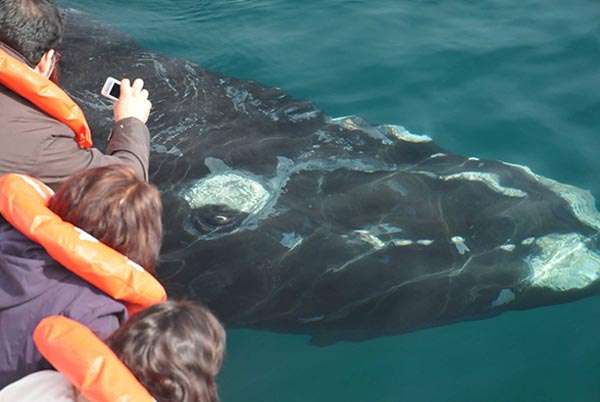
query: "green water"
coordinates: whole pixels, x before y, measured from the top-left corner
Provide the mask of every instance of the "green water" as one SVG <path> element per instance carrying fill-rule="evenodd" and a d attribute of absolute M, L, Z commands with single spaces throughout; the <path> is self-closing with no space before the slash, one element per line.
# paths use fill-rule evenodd
<path fill-rule="evenodd" d="M 122 1 L 66 0 L 60 4 L 78 8 L 133 35 L 143 46 L 169 55 L 189 59 L 222 73 L 281 87 L 297 97 L 310 99 L 332 116 L 358 114 L 375 123 L 399 123 L 415 133 L 428 134 L 444 146 L 458 153 L 530 165 L 535 172 L 588 189 L 600 197 L 600 157 L 600 1 L 518 0 L 442 1 L 410 0 L 293 0 L 148 0 Z M 595 298 L 567 305 L 507 314 L 490 320 L 471 322 L 357 344 L 345 343 L 323 349 L 309 346 L 305 337 L 240 330 L 230 331 L 229 355 L 220 381 L 224 402 L 258 401 L 263 402 L 401 402 L 585 402 L 600 401 L 600 300 Z"/>

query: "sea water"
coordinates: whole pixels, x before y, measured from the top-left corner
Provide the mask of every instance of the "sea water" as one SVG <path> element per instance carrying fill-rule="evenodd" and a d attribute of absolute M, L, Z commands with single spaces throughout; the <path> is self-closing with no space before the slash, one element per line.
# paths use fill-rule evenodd
<path fill-rule="evenodd" d="M 172 56 L 185 58 L 222 73 L 279 87 L 299 98 L 309 99 L 332 116 L 357 114 L 375 123 L 392 123 L 406 126 L 411 132 L 430 135 L 443 146 L 463 155 L 504 160 L 529 166 L 537 173 L 590 190 L 600 197 L 600 3 L 596 0 L 450 0 L 134 0 L 130 1 L 64 0 L 62 6 L 77 8 L 132 35 L 146 48 Z M 468 322 L 360 343 L 343 343 L 322 349 L 308 345 L 306 337 L 245 330 L 230 330 L 228 356 L 220 383 L 223 402 L 404 402 L 600 402 L 600 299 L 592 298 L 575 303 L 507 314 L 488 320 Z"/>

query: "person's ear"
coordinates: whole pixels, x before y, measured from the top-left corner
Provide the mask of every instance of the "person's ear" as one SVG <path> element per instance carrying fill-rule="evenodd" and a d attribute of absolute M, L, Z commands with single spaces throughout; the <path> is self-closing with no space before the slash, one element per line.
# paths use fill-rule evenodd
<path fill-rule="evenodd" d="M 55 55 L 55 51 L 52 49 L 43 54 L 42 58 L 34 70 L 44 77 L 49 78 L 53 71 L 55 66 L 54 59 Z"/>

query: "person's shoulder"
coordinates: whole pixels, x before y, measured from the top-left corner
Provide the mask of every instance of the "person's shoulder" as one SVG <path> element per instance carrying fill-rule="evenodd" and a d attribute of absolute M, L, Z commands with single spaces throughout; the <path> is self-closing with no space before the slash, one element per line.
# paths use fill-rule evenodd
<path fill-rule="evenodd" d="M 22 284 L 22 288 L 27 290 L 28 295 L 34 294 L 48 301 L 49 305 L 56 306 L 67 306 L 66 316 L 82 321 L 89 321 L 103 315 L 124 315 L 126 310 L 123 304 L 115 300 L 78 276 L 72 271 L 62 266 L 49 255 L 42 246 L 29 239 L 14 228 L 2 218 L 0 218 L 0 254 L 3 258 L 4 272 L 0 273 L 0 277 L 7 276 L 12 277 L 11 284 L 18 279 Z M 10 269 L 10 264 L 15 265 L 19 269 Z"/>
<path fill-rule="evenodd" d="M 16 229 L 1 216 L 0 217 L 0 254 L 6 254 L 21 258 L 40 260 L 48 261 L 52 260 L 42 246 L 28 238 Z"/>
<path fill-rule="evenodd" d="M 77 400 L 77 393 L 71 384 L 62 374 L 55 371 L 47 370 L 31 374 L 12 384 L 6 387 L 0 391 L 0 402 L 51 402 L 73 402 Z"/>
<path fill-rule="evenodd" d="M 69 276 L 63 280 L 65 286 L 79 289 L 78 290 L 78 298 L 86 301 L 86 305 L 82 306 L 84 311 L 102 306 L 109 305 L 116 309 L 124 308 L 122 303 L 114 299 L 97 288 L 92 284 L 79 277 L 76 273 L 70 272 Z"/>
<path fill-rule="evenodd" d="M 12 93 L 0 92 L 0 119 L 2 123 L 0 141 L 0 174 L 10 172 L 35 175 L 40 171 L 41 162 L 40 158 L 42 154 L 48 153 L 47 148 L 54 147 L 57 138 L 62 137 L 77 146 L 73 133 L 67 126 L 45 114 L 27 101 Z M 52 156 L 55 160 L 61 156 L 56 152 Z"/>
<path fill-rule="evenodd" d="M 65 294 L 69 294 L 72 301 L 64 314 L 68 317 L 74 319 L 86 325 L 91 326 L 100 319 L 113 316 L 114 320 L 109 320 L 116 325 L 109 324 L 110 328 L 91 328 L 95 332 L 108 333 L 117 329 L 119 324 L 125 321 L 127 317 L 127 311 L 125 305 L 119 301 L 114 299 L 83 279 L 72 273 L 61 282 L 60 289 L 55 290 Z M 98 325 L 104 326 L 103 323 Z"/>
<path fill-rule="evenodd" d="M 4 90 L 0 92 L 0 115 L 5 118 L 14 115 L 18 115 L 20 119 L 8 119 L 7 125 L 15 124 L 18 127 L 25 126 L 29 127 L 28 132 L 44 136 L 65 136 L 74 137 L 75 135 L 69 127 L 63 123 L 49 116 L 29 101 L 14 93 L 9 91 Z"/>

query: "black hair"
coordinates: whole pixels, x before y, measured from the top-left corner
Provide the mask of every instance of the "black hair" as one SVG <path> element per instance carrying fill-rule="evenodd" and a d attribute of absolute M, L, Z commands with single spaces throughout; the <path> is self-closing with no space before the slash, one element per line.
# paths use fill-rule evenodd
<path fill-rule="evenodd" d="M 219 402 L 216 381 L 216 377 L 222 366 L 226 340 L 225 331 L 215 316 L 207 309 L 198 304 L 187 301 L 168 301 L 149 308 L 132 317 L 108 339 L 107 343 L 115 353 L 132 372 L 140 382 L 158 402 Z"/>
<path fill-rule="evenodd" d="M 29 64 L 33 67 L 39 63 L 45 53 L 51 49 L 57 49 L 62 42 L 64 26 L 62 14 L 52 1 L 46 0 L 0 0 L 0 41 L 11 47 L 25 57 Z"/>

